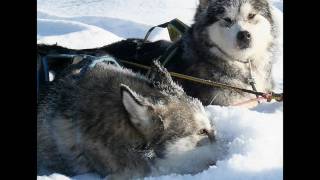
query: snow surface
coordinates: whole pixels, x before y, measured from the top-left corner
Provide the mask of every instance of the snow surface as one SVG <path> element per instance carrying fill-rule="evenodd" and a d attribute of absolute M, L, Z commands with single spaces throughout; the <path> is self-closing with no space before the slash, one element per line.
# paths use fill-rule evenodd
<path fill-rule="evenodd" d="M 170 169 L 163 169 L 163 173 L 168 175 L 146 178 L 154 180 L 179 179 L 183 180 L 187 179 L 251 180 L 278 180 L 283 179 L 283 103 L 273 102 L 271 103 L 263 103 L 252 109 L 247 109 L 239 107 L 231 107 L 209 106 L 206 109 L 217 129 L 218 142 L 215 146 L 211 146 L 196 152 L 191 152 L 186 159 L 176 161 Z M 150 27 L 159 24 L 177 17 L 184 22 L 190 25 L 193 21 L 193 16 L 199 0 L 92 0 L 37 0 L 38 9 L 37 16 L 37 43 L 56 44 L 77 49 L 98 47 L 124 39 L 136 37 L 142 38 Z M 276 82 L 275 92 L 283 92 L 282 20 L 283 0 L 271 0 L 275 6 L 276 21 L 279 27 L 279 36 L 277 40 L 278 46 L 275 51 L 273 74 Z M 47 176 L 37 176 L 37 180 L 100 180 L 101 178 L 95 174 L 87 174 L 70 177 L 55 173 Z M 193 170 L 197 169 L 197 164 L 208 158 L 214 158 L 218 160 L 216 166 L 212 166 L 208 169 L 194 175 L 173 173 L 179 172 L 179 168 Z M 151 34 L 151 40 L 162 39 L 170 40 L 167 31 L 159 29 Z"/>

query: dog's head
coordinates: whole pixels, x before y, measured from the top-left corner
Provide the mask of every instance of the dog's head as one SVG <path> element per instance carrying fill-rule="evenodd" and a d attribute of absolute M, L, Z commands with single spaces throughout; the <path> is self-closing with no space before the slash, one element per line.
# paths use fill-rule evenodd
<path fill-rule="evenodd" d="M 155 97 L 151 98 L 142 96 L 125 85 L 121 85 L 122 102 L 129 115 L 131 123 L 144 137 L 155 153 L 157 157 L 161 159 L 174 156 L 172 154 L 180 154 L 188 151 L 214 142 L 216 133 L 215 129 L 211 122 L 210 122 L 202 104 L 199 100 L 186 95 L 181 87 L 173 82 L 170 75 L 165 68 L 164 69 L 157 62 L 152 70 L 157 74 L 150 79 L 154 83 L 154 88 L 161 92 L 159 98 Z"/>
<path fill-rule="evenodd" d="M 273 21 L 268 0 L 201 0 L 195 17 L 194 29 L 198 29 L 194 31 L 196 38 L 202 37 L 202 39 L 206 39 L 206 46 L 209 46 L 211 51 L 215 54 L 221 54 L 234 59 L 245 59 L 264 53 L 272 42 L 273 37 L 272 32 Z"/>

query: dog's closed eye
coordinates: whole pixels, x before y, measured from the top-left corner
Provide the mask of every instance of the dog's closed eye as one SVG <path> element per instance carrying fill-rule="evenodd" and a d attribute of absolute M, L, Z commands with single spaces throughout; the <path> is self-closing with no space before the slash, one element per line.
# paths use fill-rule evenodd
<path fill-rule="evenodd" d="M 203 136 L 207 135 L 205 136 L 209 135 L 209 131 L 206 129 L 202 129 L 197 133 L 200 135 L 205 135 Z"/>
<path fill-rule="evenodd" d="M 248 19 L 251 20 L 257 15 L 252 13 L 251 13 L 248 15 Z"/>

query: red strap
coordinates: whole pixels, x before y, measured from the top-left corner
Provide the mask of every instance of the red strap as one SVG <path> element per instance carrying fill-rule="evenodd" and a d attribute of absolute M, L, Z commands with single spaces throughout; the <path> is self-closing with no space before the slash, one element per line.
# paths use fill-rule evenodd
<path fill-rule="evenodd" d="M 272 92 L 268 92 L 270 93 L 266 93 L 262 96 L 268 101 L 266 102 L 270 102 L 273 98 Z"/>
<path fill-rule="evenodd" d="M 260 96 L 259 97 L 251 99 L 238 103 L 231 105 L 234 106 L 238 106 L 249 103 L 255 101 L 259 101 L 267 98 L 264 98 L 266 97 Z"/>
<path fill-rule="evenodd" d="M 251 99 L 238 103 L 237 103 L 231 106 L 238 106 L 249 103 L 255 101 L 259 101 L 265 99 L 268 101 L 266 102 L 271 102 L 272 98 L 273 100 L 273 96 L 272 92 L 268 92 L 270 93 L 266 93 L 261 96 L 260 96 L 256 98 Z"/>

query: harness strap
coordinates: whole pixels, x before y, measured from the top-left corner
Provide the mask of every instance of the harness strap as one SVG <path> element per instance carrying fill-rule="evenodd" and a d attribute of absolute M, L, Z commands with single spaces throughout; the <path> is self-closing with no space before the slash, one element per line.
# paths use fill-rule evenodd
<path fill-rule="evenodd" d="M 182 79 L 191 81 L 202 84 L 207 85 L 213 87 L 217 87 L 221 88 L 228 89 L 238 92 L 238 93 L 243 92 L 252 94 L 266 98 L 269 102 L 273 99 L 274 99 L 277 101 L 282 101 L 283 99 L 283 93 L 273 93 L 275 92 L 266 93 L 255 91 L 237 87 L 230 85 L 226 84 L 203 79 L 195 77 L 177 73 L 173 72 L 169 72 L 172 77 L 174 77 Z M 140 64 L 127 61 L 123 60 L 118 60 L 122 63 L 128 64 L 131 65 L 144 69 L 149 70 L 150 68 L 151 67 Z"/>
<path fill-rule="evenodd" d="M 137 49 L 137 53 L 140 48 L 141 50 L 142 45 L 147 42 L 149 36 L 154 29 L 158 27 L 163 28 L 167 28 L 168 32 L 169 32 L 170 38 L 173 43 L 170 47 L 168 47 L 164 54 L 158 58 L 158 61 L 164 66 L 170 61 L 177 51 L 178 49 L 177 40 L 181 38 L 181 37 L 189 28 L 189 26 L 188 26 L 178 19 L 176 18 L 168 22 L 155 26 L 151 27 L 148 31 L 142 43 L 138 44 Z M 148 76 L 150 73 L 150 69 L 147 73 Z"/>
<path fill-rule="evenodd" d="M 161 56 L 157 59 L 161 64 L 162 62 L 162 66 L 165 66 L 172 58 L 176 53 L 178 49 L 177 43 L 175 43 L 169 47 L 162 56 Z M 149 69 L 146 75 L 149 76 L 151 72 L 151 69 Z"/>
<path fill-rule="evenodd" d="M 188 26 L 178 19 L 176 18 L 168 22 L 155 26 L 151 27 L 148 31 L 143 41 L 145 43 L 148 39 L 149 36 L 154 29 L 158 27 L 163 28 L 167 28 L 170 36 L 171 41 L 175 41 L 181 37 L 181 35 L 185 33 L 189 28 L 189 26 Z"/>
<path fill-rule="evenodd" d="M 49 76 L 49 72 L 50 68 L 48 64 L 48 60 L 51 58 L 56 59 L 62 58 L 63 59 L 67 58 L 69 61 L 71 58 L 72 69 L 76 68 L 80 69 L 80 78 L 89 68 L 94 67 L 96 63 L 104 61 L 114 65 L 120 67 L 119 63 L 112 57 L 107 55 L 98 57 L 94 56 L 87 55 L 81 54 L 50 54 L 42 56 L 39 54 L 37 54 L 37 97 L 38 99 L 40 89 L 41 89 L 42 84 L 43 84 L 50 81 Z"/>
<path fill-rule="evenodd" d="M 271 102 L 272 99 L 274 99 L 279 102 L 283 101 L 283 93 L 279 94 L 276 94 L 272 92 L 269 93 L 265 93 L 264 95 L 260 96 L 259 96 L 256 98 L 251 99 L 238 103 L 231 105 L 234 106 L 238 106 L 249 103 L 255 101 L 257 101 L 258 103 L 262 103 L 259 101 L 264 99 L 268 102 Z"/>
<path fill-rule="evenodd" d="M 48 82 L 49 80 L 49 69 L 47 59 L 47 57 L 45 56 L 41 58 L 42 69 L 44 77 L 44 81 Z"/>
<path fill-rule="evenodd" d="M 162 28 L 166 28 L 168 26 L 169 22 L 168 22 L 155 26 L 151 27 L 148 31 L 145 37 L 144 38 L 143 42 L 145 43 L 148 39 L 149 36 L 154 29 L 158 27 Z"/>
<path fill-rule="evenodd" d="M 37 96 L 39 93 L 40 85 L 41 67 L 42 67 L 41 64 L 41 55 L 39 54 L 37 54 Z M 37 97 L 37 103 L 38 101 L 38 95 Z"/>
<path fill-rule="evenodd" d="M 232 106 L 239 106 L 252 102 L 257 101 L 259 104 L 261 99 L 262 100 L 266 98 L 262 96 L 259 97 L 258 95 L 258 97 L 251 99 L 238 103 L 233 104 Z"/>
<path fill-rule="evenodd" d="M 219 96 L 220 92 L 218 92 L 215 96 L 214 95 L 212 99 L 209 104 L 210 106 L 218 96 Z"/>
<path fill-rule="evenodd" d="M 251 61 L 253 60 L 249 59 L 248 58 L 249 68 L 249 76 L 248 81 L 251 86 L 254 92 L 255 90 L 257 93 L 257 90 L 255 86 L 256 83 L 254 77 L 253 78 L 252 67 L 252 62 Z M 260 96 L 256 95 L 257 98 Z M 257 102 L 260 103 L 260 101 Z"/>

